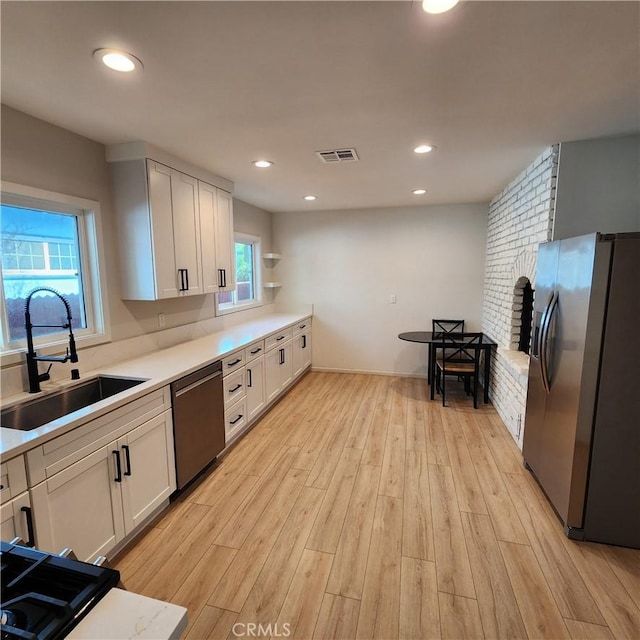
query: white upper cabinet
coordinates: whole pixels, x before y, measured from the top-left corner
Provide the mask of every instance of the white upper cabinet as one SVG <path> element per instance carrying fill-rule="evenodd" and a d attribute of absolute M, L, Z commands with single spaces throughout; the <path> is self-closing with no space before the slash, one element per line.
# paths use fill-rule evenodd
<path fill-rule="evenodd" d="M 197 180 L 154 161 L 147 160 L 149 215 L 152 231 L 152 242 L 154 265 L 154 299 L 202 294 L 202 268 Z M 148 293 L 152 293 L 150 286 Z"/>
<path fill-rule="evenodd" d="M 233 216 L 232 197 L 229 193 L 199 180 L 200 231 L 201 229 L 202 266 L 204 293 L 215 293 L 223 291 L 232 291 L 235 287 L 235 256 L 233 230 Z"/>
<path fill-rule="evenodd" d="M 134 158 L 121 154 L 111 154 L 114 195 L 118 224 L 123 299 L 138 300 L 156 300 L 233 290 L 235 273 L 232 195 L 189 174 L 151 158 Z"/>

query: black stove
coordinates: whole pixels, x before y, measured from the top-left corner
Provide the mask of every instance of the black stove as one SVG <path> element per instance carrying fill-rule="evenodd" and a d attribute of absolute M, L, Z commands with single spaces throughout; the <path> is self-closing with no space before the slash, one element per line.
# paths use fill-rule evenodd
<path fill-rule="evenodd" d="M 119 571 L 47 553 L 11 543 L 0 542 L 1 617 L 0 622 L 0 636 L 2 640 L 61 640 L 110 589 L 119 583 Z"/>

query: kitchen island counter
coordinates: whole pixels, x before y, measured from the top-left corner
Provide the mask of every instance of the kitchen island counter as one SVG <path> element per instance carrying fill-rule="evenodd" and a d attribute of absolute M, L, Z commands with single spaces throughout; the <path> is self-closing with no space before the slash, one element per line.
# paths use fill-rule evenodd
<path fill-rule="evenodd" d="M 187 625 L 187 610 L 183 607 L 119 589 L 115 588 L 109 591 L 71 632 L 66 640 L 129 640 L 137 639 L 160 640 L 178 640 Z"/>

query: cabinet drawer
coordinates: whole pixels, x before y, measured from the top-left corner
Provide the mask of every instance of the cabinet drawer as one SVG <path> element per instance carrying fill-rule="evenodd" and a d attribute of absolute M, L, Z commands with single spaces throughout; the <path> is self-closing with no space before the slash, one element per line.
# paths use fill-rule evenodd
<path fill-rule="evenodd" d="M 225 408 L 225 440 L 227 446 L 244 427 L 247 423 L 247 416 L 246 399 L 245 397 L 228 408 Z"/>
<path fill-rule="evenodd" d="M 0 498 L 2 503 L 15 497 L 21 493 L 27 490 L 27 483 L 24 456 L 20 455 L 16 457 L 5 461 L 0 464 Z"/>
<path fill-rule="evenodd" d="M 245 355 L 244 350 L 240 350 L 233 353 L 226 357 L 222 361 L 222 366 L 223 376 L 226 376 L 235 371 L 236 371 L 244 366 L 245 359 Z"/>
<path fill-rule="evenodd" d="M 27 452 L 26 457 L 30 486 L 35 485 L 104 446 L 133 428 L 170 408 L 171 404 L 169 386 L 157 390 L 80 426 L 65 434 Z"/>
<path fill-rule="evenodd" d="M 308 333 L 311 329 L 311 318 L 308 318 L 296 324 L 292 327 L 294 337 L 303 333 Z"/>
<path fill-rule="evenodd" d="M 268 336 L 265 340 L 265 350 L 269 351 L 277 346 L 281 346 L 283 344 L 292 337 L 292 330 L 290 327 L 277 332 L 272 334 Z"/>
<path fill-rule="evenodd" d="M 265 344 L 264 340 L 260 340 L 260 341 L 253 343 L 245 349 L 245 361 L 249 362 L 259 357 L 264 354 L 265 348 Z"/>
<path fill-rule="evenodd" d="M 223 394 L 225 406 L 230 406 L 242 398 L 246 395 L 245 372 L 244 367 L 242 369 L 231 374 L 224 378 L 223 385 Z"/>

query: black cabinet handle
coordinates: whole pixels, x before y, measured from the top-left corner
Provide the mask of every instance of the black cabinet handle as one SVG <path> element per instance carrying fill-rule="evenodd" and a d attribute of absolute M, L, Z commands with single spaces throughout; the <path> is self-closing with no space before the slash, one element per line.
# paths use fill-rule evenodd
<path fill-rule="evenodd" d="M 277 336 L 276 340 L 279 341 L 285 338 L 287 336 L 283 335 L 278 337 Z"/>
<path fill-rule="evenodd" d="M 307 346 L 306 335 L 303 335 L 302 338 L 302 346 L 303 350 Z"/>
<path fill-rule="evenodd" d="M 242 386 L 241 382 L 234 387 L 235 388 L 229 389 L 229 393 L 233 393 L 240 389 Z"/>
<path fill-rule="evenodd" d="M 250 354 L 253 355 L 254 355 L 260 352 L 262 349 L 263 348 L 259 347 L 254 350 L 250 351 Z"/>
<path fill-rule="evenodd" d="M 178 269 L 180 280 L 180 287 L 179 291 L 183 292 L 184 291 L 188 291 L 189 289 L 188 273 L 188 269 Z"/>
<path fill-rule="evenodd" d="M 304 329 L 306 326 L 306 324 L 301 324 L 303 325 L 299 325 L 299 329 Z"/>
<path fill-rule="evenodd" d="M 234 420 L 230 421 L 230 424 L 235 424 L 243 418 L 243 414 L 239 414 L 237 418 Z"/>
<path fill-rule="evenodd" d="M 247 369 L 248 381 L 248 383 L 247 385 L 250 389 L 252 386 L 252 373 L 251 369 Z"/>
<path fill-rule="evenodd" d="M 285 363 L 285 353 L 283 348 L 282 348 L 278 351 L 280 351 L 280 363 L 281 365 Z"/>
<path fill-rule="evenodd" d="M 26 519 L 28 536 L 28 540 L 25 546 L 31 547 L 35 547 L 35 541 L 33 521 L 33 516 L 31 507 L 23 506 L 20 510 L 25 513 Z"/>
<path fill-rule="evenodd" d="M 3 484 L 0 484 L 0 490 L 4 490 L 4 488 L 5 488 Z"/>
<path fill-rule="evenodd" d="M 243 359 L 239 358 L 233 361 L 228 363 L 227 366 L 230 367 L 234 366 L 242 361 L 242 360 Z"/>
<path fill-rule="evenodd" d="M 115 478 L 115 482 L 122 482 L 122 470 L 121 465 L 120 452 L 117 450 L 113 450 L 112 453 L 114 454 L 116 461 L 116 468 L 117 474 Z"/>
<path fill-rule="evenodd" d="M 222 269 L 218 269 L 218 285 L 221 289 L 223 287 L 222 274 Z"/>
<path fill-rule="evenodd" d="M 127 445 L 122 445 L 122 449 L 124 450 L 125 454 L 125 459 L 126 469 L 124 473 L 125 476 L 130 476 L 132 475 L 131 470 L 131 466 L 130 455 L 129 446 Z"/>
<path fill-rule="evenodd" d="M 222 269 L 223 275 L 223 287 L 226 287 L 227 285 L 226 273 L 226 269 Z"/>

